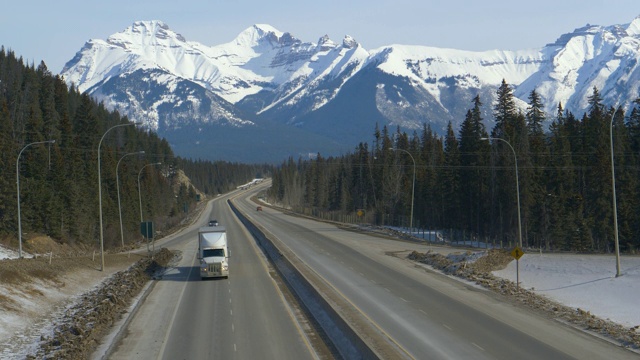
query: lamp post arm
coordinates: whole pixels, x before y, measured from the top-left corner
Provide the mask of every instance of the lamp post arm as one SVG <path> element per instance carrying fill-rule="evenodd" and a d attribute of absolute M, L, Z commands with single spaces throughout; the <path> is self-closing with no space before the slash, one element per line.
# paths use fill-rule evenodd
<path fill-rule="evenodd" d="M 19 245 L 19 258 L 22 258 L 22 240 L 21 217 L 21 208 L 19 174 L 19 162 L 23 151 L 30 146 L 38 144 L 50 143 L 51 144 L 55 143 L 55 140 L 49 140 L 47 141 L 42 141 L 30 143 L 24 146 L 19 153 L 16 160 L 16 178 L 17 200 L 17 209 L 18 229 L 19 235 L 18 233 Z"/>
<path fill-rule="evenodd" d="M 479 139 L 481 140 L 498 140 L 503 142 L 507 144 L 511 150 L 513 154 L 515 163 L 516 186 L 517 202 L 518 222 L 519 240 L 519 247 L 522 247 L 522 232 L 521 215 L 520 202 L 519 181 L 518 162 L 516 153 L 513 147 L 508 141 L 501 138 L 485 137 Z"/>
<path fill-rule="evenodd" d="M 101 261 L 101 271 L 104 271 L 104 241 L 103 226 L 102 203 L 101 178 L 101 153 L 100 151 L 102 142 L 107 134 L 113 129 L 119 127 L 136 125 L 140 123 L 125 123 L 113 126 L 105 131 L 99 142 L 98 147 L 98 177 L 99 211 L 99 225 L 100 239 Z"/>
<path fill-rule="evenodd" d="M 412 233 L 413 229 L 413 219 L 414 205 L 415 187 L 416 167 L 416 163 L 414 158 L 410 152 L 406 150 L 398 148 L 390 148 L 391 150 L 404 152 L 408 154 L 412 160 L 413 164 L 413 171 L 412 192 L 412 200 L 411 204 L 410 221 L 410 233 Z"/>
<path fill-rule="evenodd" d="M 119 172 L 118 174 L 119 169 L 119 165 L 120 163 L 126 156 L 138 154 L 143 154 L 146 152 L 142 151 L 138 151 L 140 152 L 128 153 L 126 154 L 121 157 L 118 162 L 116 168 L 117 191 L 118 204 L 119 216 L 120 225 L 121 241 L 122 248 L 124 248 L 123 223 L 122 219 L 121 202 L 120 197 Z"/>

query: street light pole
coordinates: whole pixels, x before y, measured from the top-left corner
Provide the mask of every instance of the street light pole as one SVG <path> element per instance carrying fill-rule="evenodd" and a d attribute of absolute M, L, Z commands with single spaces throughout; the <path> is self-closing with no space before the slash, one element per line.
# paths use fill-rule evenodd
<path fill-rule="evenodd" d="M 55 140 L 49 140 L 47 141 L 43 141 L 30 143 L 23 147 L 19 153 L 16 162 L 16 173 L 17 195 L 17 207 L 19 238 L 19 258 L 22 258 L 22 239 L 21 218 L 20 190 L 19 173 L 19 162 L 22 152 L 28 147 L 32 145 L 39 144 L 49 143 L 51 144 L 55 143 Z"/>
<path fill-rule="evenodd" d="M 514 156 L 515 164 L 516 184 L 517 202 L 518 222 L 519 234 L 519 247 L 522 247 L 522 229 L 521 220 L 520 199 L 519 186 L 518 163 L 516 153 L 514 149 L 510 143 L 506 140 L 500 138 L 484 137 L 479 140 L 497 140 L 502 141 L 508 145 L 512 152 Z"/>
<path fill-rule="evenodd" d="M 116 168 L 117 190 L 118 205 L 119 213 L 120 226 L 121 238 L 122 247 L 124 248 L 123 224 L 122 219 L 121 204 L 119 187 L 119 178 L 118 171 L 120 162 L 127 156 L 137 154 L 143 154 L 146 152 L 144 151 L 140 151 L 138 152 L 128 153 L 122 156 L 118 162 Z"/>
<path fill-rule="evenodd" d="M 412 193 L 411 211 L 410 218 L 410 232 L 412 235 L 413 227 L 412 228 L 413 221 L 414 201 L 415 187 L 416 165 L 415 159 L 414 158 L 411 154 L 411 153 L 406 150 L 398 148 L 397 149 L 393 148 L 390 148 L 390 150 L 397 151 L 402 151 L 408 154 L 411 158 L 413 162 L 413 172 Z"/>
<path fill-rule="evenodd" d="M 103 225 L 102 203 L 101 190 L 101 154 L 100 150 L 102 142 L 109 131 L 115 128 L 119 127 L 136 125 L 140 123 L 126 123 L 124 124 L 120 124 L 113 126 L 105 131 L 99 142 L 98 149 L 98 179 L 99 201 L 99 213 L 100 239 L 101 261 L 101 271 L 104 271 L 104 248 Z"/>
<path fill-rule="evenodd" d="M 614 155 L 613 136 L 613 126 L 615 115 L 618 110 L 617 106 L 611 118 L 610 127 L 610 135 L 611 157 L 612 188 L 613 209 L 614 227 L 614 233 L 616 261 L 616 277 L 621 276 L 621 269 L 619 249 L 618 221 L 617 216 L 616 188 L 615 179 Z"/>

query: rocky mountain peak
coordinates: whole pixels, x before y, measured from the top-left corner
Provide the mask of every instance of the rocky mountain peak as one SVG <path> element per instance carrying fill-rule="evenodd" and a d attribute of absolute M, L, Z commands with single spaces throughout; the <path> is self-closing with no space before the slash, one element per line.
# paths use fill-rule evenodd
<path fill-rule="evenodd" d="M 185 43 L 186 41 L 183 36 L 171 30 L 168 25 L 161 21 L 157 20 L 149 21 L 137 21 L 123 31 L 112 35 L 107 40 L 108 44 L 125 47 L 134 46 L 148 46 L 161 45 L 165 43 Z"/>
<path fill-rule="evenodd" d="M 350 49 L 355 48 L 359 46 L 359 44 L 355 39 L 348 35 L 346 35 L 343 40 L 342 46 L 345 48 Z"/>
<path fill-rule="evenodd" d="M 419 129 L 427 121 L 435 132 L 445 131 L 448 121 L 457 127 L 474 96 L 480 95 L 485 104 L 492 103 L 496 88 L 503 80 L 513 87 L 520 107 L 525 108 L 528 94 L 535 88 L 541 96 L 547 112 L 552 115 L 559 102 L 572 113 L 580 114 L 589 105 L 585 101 L 594 87 L 600 89 L 606 103 L 627 103 L 640 96 L 640 22 L 639 16 L 628 24 L 606 26 L 588 25 L 561 36 L 550 46 L 515 51 L 497 50 L 478 52 L 421 46 L 389 45 L 369 52 L 348 34 L 340 43 L 335 43 L 325 34 L 316 43 L 302 42 L 292 35 L 265 24 L 256 24 L 243 31 L 231 42 L 210 47 L 187 41 L 161 21 L 140 21 L 105 40 L 90 40 L 61 72 L 67 82 L 76 84 L 81 91 L 88 91 L 109 106 L 126 114 L 132 119 L 149 119 L 155 123 L 159 134 L 175 139 L 178 133 L 187 145 L 193 136 L 185 132 L 188 127 L 243 128 L 265 124 L 283 126 L 273 133 L 274 143 L 293 126 L 318 140 L 313 152 L 328 144 L 324 136 L 343 144 L 359 141 L 368 134 L 373 124 L 398 125 L 406 129 Z M 486 111 L 487 122 L 493 121 L 490 110 Z M 343 129 L 362 129 L 365 135 Z M 623 78 L 626 86 L 617 86 Z M 227 145 L 217 149 L 229 151 Z"/>
<path fill-rule="evenodd" d="M 640 36 L 640 15 L 639 14 L 626 28 L 626 32 L 630 35 L 628 36 L 633 36 L 637 37 Z"/>
<path fill-rule="evenodd" d="M 269 25 L 265 24 L 256 24 L 241 32 L 235 39 L 233 43 L 239 46 L 248 47 L 248 48 L 257 46 L 263 43 L 268 43 L 272 45 L 288 45 L 299 41 L 289 33 L 284 33 Z"/>

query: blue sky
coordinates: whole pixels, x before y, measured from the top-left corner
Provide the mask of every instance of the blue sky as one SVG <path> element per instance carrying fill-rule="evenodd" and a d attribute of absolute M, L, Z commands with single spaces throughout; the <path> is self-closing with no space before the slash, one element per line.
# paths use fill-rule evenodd
<path fill-rule="evenodd" d="M 12 50 L 29 63 L 44 60 L 51 72 L 58 73 L 87 40 L 94 38 L 106 39 L 110 35 L 123 30 L 137 20 L 162 20 L 173 30 L 181 34 L 188 40 L 212 46 L 231 41 L 243 30 L 257 23 L 269 24 L 306 42 L 315 42 L 325 34 L 338 43 L 346 35 L 350 35 L 368 50 L 391 44 L 420 45 L 478 51 L 494 49 L 514 50 L 541 47 L 563 34 L 588 24 L 608 25 L 629 23 L 640 14 L 640 3 L 636 0 L 539 0 L 535 1 L 501 0 L 480 1 L 474 0 L 399 0 L 388 1 L 374 0 L 339 1 L 329 0 L 308 2 L 303 0 L 269 1 L 241 0 L 134 0 L 84 1 L 16 0 L 4 5 L 0 18 L 0 45 Z"/>

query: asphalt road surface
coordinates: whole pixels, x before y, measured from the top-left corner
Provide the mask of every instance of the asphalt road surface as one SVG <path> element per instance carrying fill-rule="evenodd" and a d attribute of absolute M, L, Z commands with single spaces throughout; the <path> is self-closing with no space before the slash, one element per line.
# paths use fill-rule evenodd
<path fill-rule="evenodd" d="M 359 312 L 370 321 L 370 326 L 384 333 L 400 350 L 396 356 L 420 359 L 637 359 L 638 355 L 601 339 L 512 304 L 499 296 L 488 291 L 428 270 L 392 253 L 407 253 L 412 250 L 427 251 L 425 245 L 387 239 L 340 229 L 336 225 L 288 215 L 265 206 L 262 211 L 256 211 L 256 206 L 244 196 L 233 201 L 239 209 L 281 241 L 314 272 L 326 281 L 353 306 L 354 311 Z"/>
<path fill-rule="evenodd" d="M 109 359 L 311 359 L 318 358 L 309 338 L 309 332 L 305 323 L 285 299 L 271 275 L 272 271 L 252 238 L 241 225 L 229 209 L 226 200 L 232 194 L 215 199 L 209 204 L 202 217 L 192 226 L 156 244 L 183 253 L 179 263 L 156 282 L 129 322 Z M 197 228 L 206 225 L 210 219 L 217 219 L 220 225 L 226 227 L 228 236 L 230 275 L 228 279 L 200 279 L 197 257 Z"/>
<path fill-rule="evenodd" d="M 182 259 L 155 284 L 130 320 L 110 359 L 191 359 L 195 358 L 264 359 L 303 359 L 326 358 L 304 318 L 280 289 L 271 268 L 251 237 L 229 210 L 225 200 L 232 196 L 239 209 L 283 243 L 302 263 L 348 304 L 343 311 L 352 311 L 367 322 L 366 326 L 393 345 L 397 352 L 387 358 L 441 359 L 637 359 L 638 355 L 598 338 L 520 307 L 491 292 L 431 271 L 404 258 L 410 250 L 426 251 L 426 245 L 387 239 L 345 230 L 331 224 L 288 215 L 265 206 L 259 212 L 249 196 L 268 184 L 240 193 L 235 192 L 214 201 L 195 225 L 157 244 L 182 252 Z M 200 281 L 196 258 L 197 228 L 206 225 L 209 219 L 216 219 L 227 228 L 230 254 L 230 279 Z"/>

